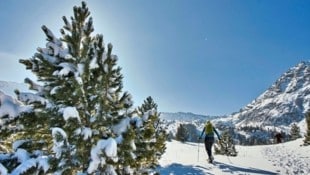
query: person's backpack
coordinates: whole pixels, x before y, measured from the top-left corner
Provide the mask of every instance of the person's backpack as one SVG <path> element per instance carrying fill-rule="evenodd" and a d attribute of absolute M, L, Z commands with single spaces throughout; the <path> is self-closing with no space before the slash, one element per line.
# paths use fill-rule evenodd
<path fill-rule="evenodd" d="M 205 131 L 206 135 L 213 134 L 213 127 L 211 122 L 207 122 L 205 126 Z"/>

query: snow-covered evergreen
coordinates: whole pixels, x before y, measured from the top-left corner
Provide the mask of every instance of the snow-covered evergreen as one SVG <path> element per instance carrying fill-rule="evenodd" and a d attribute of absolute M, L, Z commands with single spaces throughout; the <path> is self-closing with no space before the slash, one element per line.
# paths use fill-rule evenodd
<path fill-rule="evenodd" d="M 155 172 L 155 166 L 164 151 L 166 138 L 165 131 L 162 127 L 158 127 L 159 119 L 157 109 L 157 105 L 147 110 L 143 108 L 143 117 L 134 109 L 131 95 L 127 92 L 123 92 L 121 68 L 117 64 L 118 57 L 112 53 L 112 43 L 105 46 L 102 35 L 93 35 L 93 22 L 85 2 L 80 6 L 73 7 L 73 15 L 69 20 L 63 16 L 64 26 L 61 30 L 62 36 L 58 38 L 47 26 L 41 26 L 47 38 L 46 47 L 39 47 L 33 57 L 19 61 L 23 64 L 37 76 L 38 84 L 28 78 L 24 79 L 32 91 L 25 91 L 15 90 L 16 99 L 0 91 L 0 116 L 1 142 L 6 144 L 1 147 L 0 162 L 0 170 L 2 174 L 37 174 L 41 173 L 66 174 L 134 174 L 142 171 Z M 145 144 L 148 151 L 153 151 L 153 154 L 142 154 L 146 152 Z M 137 137 L 149 134 L 149 137 Z M 151 161 L 146 165 L 145 161 Z"/>

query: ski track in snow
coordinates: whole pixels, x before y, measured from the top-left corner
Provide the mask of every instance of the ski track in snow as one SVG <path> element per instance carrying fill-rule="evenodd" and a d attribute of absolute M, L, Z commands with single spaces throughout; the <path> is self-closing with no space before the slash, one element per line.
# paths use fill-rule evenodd
<path fill-rule="evenodd" d="M 306 148 L 302 147 L 297 147 L 294 149 L 289 148 L 280 144 L 279 146 L 269 147 L 266 148 L 262 150 L 262 152 L 266 157 L 270 161 L 272 162 L 274 167 L 275 166 L 279 168 L 278 169 L 279 174 L 285 174 L 292 175 L 290 174 L 306 175 L 310 174 L 310 157 L 309 152 L 305 151 L 301 151 Z"/>

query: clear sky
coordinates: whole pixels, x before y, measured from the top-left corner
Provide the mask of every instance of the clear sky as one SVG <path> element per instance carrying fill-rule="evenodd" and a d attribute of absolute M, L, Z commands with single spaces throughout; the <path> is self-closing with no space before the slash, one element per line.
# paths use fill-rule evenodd
<path fill-rule="evenodd" d="M 145 97 L 152 96 L 158 106 L 160 112 L 192 112 L 197 114 L 214 115 L 230 114 L 237 111 L 260 95 L 283 73 L 303 60 L 310 60 L 310 0 L 233 0 L 135 0 L 118 1 L 106 0 L 92 0 L 86 1 L 93 17 L 95 30 L 94 34 L 104 34 L 105 43 L 112 43 L 114 47 L 114 54 L 118 55 L 124 78 L 124 90 L 132 94 L 135 105 L 141 105 Z M 30 0 L 26 1 L 10 0 L 0 2 L 0 80 L 5 81 L 23 82 L 24 78 L 29 77 L 35 79 L 31 72 L 26 70 L 22 64 L 18 63 L 18 59 L 30 58 L 35 52 L 37 47 L 45 46 L 45 36 L 41 29 L 42 24 L 48 26 L 56 36 L 60 36 L 59 30 L 63 25 L 62 16 L 71 17 L 73 5 L 80 5 L 82 1 L 43 0 Z"/>

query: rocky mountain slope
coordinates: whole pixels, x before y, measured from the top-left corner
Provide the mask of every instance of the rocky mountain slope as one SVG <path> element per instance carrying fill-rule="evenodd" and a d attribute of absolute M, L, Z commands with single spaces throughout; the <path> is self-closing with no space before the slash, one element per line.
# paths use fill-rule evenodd
<path fill-rule="evenodd" d="M 252 126 L 278 127 L 281 128 L 288 126 L 294 122 L 298 123 L 304 121 L 304 115 L 310 108 L 310 61 L 306 62 L 302 62 L 295 66 L 290 69 L 286 72 L 267 90 L 253 101 L 238 112 L 231 115 L 232 123 L 236 126 L 234 127 Z"/>

